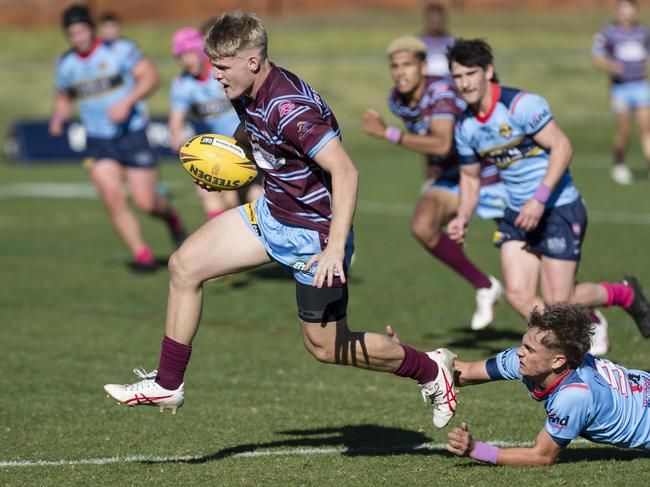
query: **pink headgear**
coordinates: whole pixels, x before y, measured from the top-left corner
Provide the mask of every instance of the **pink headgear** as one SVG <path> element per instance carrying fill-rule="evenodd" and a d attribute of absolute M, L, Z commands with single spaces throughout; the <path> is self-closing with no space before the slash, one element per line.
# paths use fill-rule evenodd
<path fill-rule="evenodd" d="M 199 31 L 194 28 L 182 28 L 175 32 L 172 38 L 172 51 L 175 56 L 179 56 L 185 52 L 194 51 L 203 54 L 204 52 L 204 40 Z"/>

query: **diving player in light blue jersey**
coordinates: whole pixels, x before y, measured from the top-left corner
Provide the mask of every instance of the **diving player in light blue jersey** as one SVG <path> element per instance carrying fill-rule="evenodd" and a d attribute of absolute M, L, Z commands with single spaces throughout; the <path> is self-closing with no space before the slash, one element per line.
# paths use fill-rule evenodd
<path fill-rule="evenodd" d="M 189 136 L 183 132 L 188 115 L 209 127 L 209 132 L 234 137 L 240 121 L 230 101 L 226 96 L 222 87 L 213 77 L 213 69 L 204 51 L 204 38 L 198 30 L 193 28 L 182 28 L 174 33 L 172 40 L 172 51 L 184 71 L 172 81 L 170 92 L 170 103 L 171 107 L 169 117 L 170 147 L 177 152 Z M 209 192 L 201 188 L 196 189 L 208 219 L 214 218 L 231 208 L 240 204 L 240 195 L 238 191 Z M 255 182 L 242 190 L 242 195 L 247 202 L 261 195 L 261 186 Z"/>
<path fill-rule="evenodd" d="M 469 221 L 479 196 L 481 162 L 495 163 L 508 194 L 508 205 L 494 241 L 501 250 L 501 261 L 508 302 L 525 318 L 535 306 L 560 302 L 580 303 L 589 307 L 620 305 L 633 317 L 644 336 L 650 336 L 650 308 L 635 278 L 628 278 L 618 283 L 574 283 L 587 223 L 586 210 L 568 170 L 573 151 L 571 143 L 554 120 L 547 102 L 540 96 L 516 89 L 501 87 L 496 81 L 491 50 L 485 41 L 460 39 L 449 50 L 450 66 L 454 83 L 469 106 L 456 126 L 455 136 L 461 164 L 461 191 L 457 217 L 448 224 L 449 235 L 459 243 L 463 243 Z M 606 353 L 608 342 L 604 318 L 600 314 L 594 321 L 601 324 L 595 336 L 593 353 Z M 537 281 L 541 281 L 542 300 L 536 295 Z"/>
<path fill-rule="evenodd" d="M 116 231 L 134 257 L 133 271 L 146 272 L 156 269 L 156 263 L 151 250 L 145 241 L 137 219 L 129 207 L 122 180 L 127 179 L 133 201 L 140 210 L 166 222 L 177 246 L 186 236 L 179 218 L 166 199 L 156 194 L 157 179 L 155 154 L 148 143 L 145 131 L 148 119 L 143 99 L 156 89 L 159 77 L 153 65 L 132 42 L 120 39 L 108 44 L 96 39 L 93 22 L 87 7 L 74 5 L 63 11 L 63 24 L 71 49 L 61 57 L 56 69 L 56 92 L 49 132 L 54 136 L 62 136 L 65 120 L 71 115 L 74 101 L 78 101 L 80 114 L 87 136 L 87 158 L 85 162 L 90 177 L 100 193 Z"/>
<path fill-rule="evenodd" d="M 590 311 L 579 305 L 557 304 L 549 306 L 543 311 L 536 309 L 531 313 L 521 346 L 503 351 L 491 359 L 472 362 L 455 361 L 458 386 L 477 384 L 498 380 L 519 380 L 525 384 L 534 400 L 544 402 L 547 421 L 536 437 L 535 445 L 529 448 L 501 448 L 475 441 L 465 423 L 449 432 L 447 450 L 460 456 L 466 456 L 486 462 L 504 465 L 552 465 L 565 447 L 578 436 L 597 443 L 626 448 L 650 449 L 650 373 L 629 369 L 607 360 L 597 358 L 587 353 L 592 332 Z"/>

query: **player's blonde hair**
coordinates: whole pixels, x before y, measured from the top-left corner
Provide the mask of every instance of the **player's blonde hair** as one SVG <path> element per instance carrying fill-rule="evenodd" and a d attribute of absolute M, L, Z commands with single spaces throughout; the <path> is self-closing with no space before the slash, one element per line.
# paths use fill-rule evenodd
<path fill-rule="evenodd" d="M 389 58 L 394 54 L 398 52 L 405 51 L 412 53 L 422 61 L 426 58 L 427 48 L 426 44 L 421 40 L 413 36 L 404 36 L 393 40 L 388 46 L 386 50 L 386 53 Z"/>
<path fill-rule="evenodd" d="M 231 14 L 227 13 L 221 14 L 210 29 L 205 45 L 205 52 L 210 59 L 233 57 L 243 50 L 257 50 L 263 59 L 267 59 L 267 49 L 268 41 L 266 32 L 260 19 L 253 14 L 237 11 Z"/>

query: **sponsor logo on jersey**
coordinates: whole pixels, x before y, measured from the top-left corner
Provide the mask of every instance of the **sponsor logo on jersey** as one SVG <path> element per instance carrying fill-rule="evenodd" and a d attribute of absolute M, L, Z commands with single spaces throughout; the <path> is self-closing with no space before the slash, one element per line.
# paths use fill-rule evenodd
<path fill-rule="evenodd" d="M 552 413 L 547 416 L 547 420 L 549 424 L 553 429 L 558 430 L 562 430 L 567 428 L 569 423 L 570 417 L 569 415 L 565 416 L 566 417 L 561 418 L 554 413 Z"/>
<path fill-rule="evenodd" d="M 281 118 L 292 112 L 295 108 L 295 104 L 294 103 L 289 101 L 281 104 L 278 109 Z"/>
<path fill-rule="evenodd" d="M 533 116 L 531 122 L 531 127 L 534 131 L 543 121 L 547 120 L 547 119 L 550 114 L 550 112 L 548 108 L 543 108 L 545 109 L 541 112 L 534 115 Z"/>
<path fill-rule="evenodd" d="M 512 134 L 512 127 L 506 123 L 502 123 L 499 128 L 499 135 L 504 138 L 510 138 Z"/>
<path fill-rule="evenodd" d="M 312 132 L 316 125 L 311 122 L 307 121 L 302 121 L 297 123 L 297 133 L 300 140 L 302 141 Z"/>

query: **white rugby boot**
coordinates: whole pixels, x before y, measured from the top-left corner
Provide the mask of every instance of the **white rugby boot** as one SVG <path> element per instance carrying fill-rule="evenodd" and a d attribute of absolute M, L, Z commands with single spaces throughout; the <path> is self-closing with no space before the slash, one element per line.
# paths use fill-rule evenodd
<path fill-rule="evenodd" d="M 155 382 L 157 370 L 148 373 L 143 369 L 134 369 L 134 373 L 143 380 L 135 383 L 123 385 L 115 384 L 108 384 L 103 387 L 108 397 L 112 397 L 118 401 L 118 404 L 123 404 L 130 407 L 142 405 L 159 407 L 161 413 L 166 409 L 171 409 L 173 416 L 184 403 L 184 383 L 174 390 L 169 390 L 162 387 Z"/>
<path fill-rule="evenodd" d="M 494 320 L 494 308 L 501 296 L 503 291 L 501 283 L 494 276 L 488 276 L 492 286 L 488 288 L 479 288 L 476 292 L 476 309 L 472 317 L 471 324 L 471 329 L 475 331 L 480 330 L 488 326 Z"/>
<path fill-rule="evenodd" d="M 625 164 L 615 164 L 612 168 L 610 173 L 613 180 L 617 183 L 623 185 L 631 185 L 633 181 L 633 175 L 629 167 Z"/>
<path fill-rule="evenodd" d="M 607 352 L 609 348 L 608 329 L 608 322 L 602 313 L 594 308 L 593 312 L 597 317 L 599 323 L 593 323 L 593 331 L 594 333 L 591 338 L 591 346 L 589 350 L 589 354 L 596 356 L 604 356 Z"/>
<path fill-rule="evenodd" d="M 458 356 L 449 350 L 444 348 L 440 348 L 426 354 L 438 365 L 438 375 L 434 380 L 422 385 L 421 391 L 424 402 L 432 404 L 433 408 L 433 423 L 436 428 L 444 428 L 454 416 L 458 403 L 454 386 L 454 359 Z"/>

